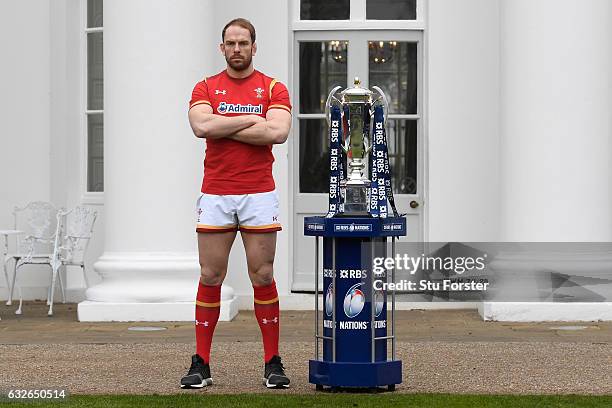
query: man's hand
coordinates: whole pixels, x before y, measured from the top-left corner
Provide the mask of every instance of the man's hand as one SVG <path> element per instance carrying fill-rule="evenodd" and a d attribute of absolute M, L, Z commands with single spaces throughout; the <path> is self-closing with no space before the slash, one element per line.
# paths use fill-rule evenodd
<path fill-rule="evenodd" d="M 270 109 L 266 115 L 266 119 L 249 127 L 242 129 L 227 137 L 241 142 L 254 145 L 263 145 L 280 144 L 284 143 L 287 139 L 291 125 L 291 114 L 287 111 L 283 109 Z"/>
<path fill-rule="evenodd" d="M 257 115 L 244 115 L 228 117 L 213 114 L 213 110 L 211 106 L 206 104 L 201 104 L 193 107 L 189 111 L 189 121 L 195 136 L 199 138 L 216 139 L 227 137 L 252 126 L 267 120 Z"/>

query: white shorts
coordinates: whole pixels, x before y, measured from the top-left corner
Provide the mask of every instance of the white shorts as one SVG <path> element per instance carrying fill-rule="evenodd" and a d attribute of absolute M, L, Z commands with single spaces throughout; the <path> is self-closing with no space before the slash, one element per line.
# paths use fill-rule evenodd
<path fill-rule="evenodd" d="M 215 195 L 202 193 L 197 201 L 197 222 L 196 231 L 200 233 L 211 232 L 227 232 L 239 230 L 245 232 L 261 233 L 278 231 L 282 229 L 279 219 L 279 204 L 276 190 L 270 192 L 239 195 Z"/>

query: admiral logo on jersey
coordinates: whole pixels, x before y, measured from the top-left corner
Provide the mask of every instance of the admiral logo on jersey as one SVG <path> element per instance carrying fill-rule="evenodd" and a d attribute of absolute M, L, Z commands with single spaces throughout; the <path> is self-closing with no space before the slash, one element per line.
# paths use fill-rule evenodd
<path fill-rule="evenodd" d="M 238 113 L 259 114 L 263 113 L 263 104 L 256 105 L 248 104 L 247 105 L 227 103 L 223 101 L 219 105 L 217 109 L 218 113 L 222 114 L 231 113 Z"/>

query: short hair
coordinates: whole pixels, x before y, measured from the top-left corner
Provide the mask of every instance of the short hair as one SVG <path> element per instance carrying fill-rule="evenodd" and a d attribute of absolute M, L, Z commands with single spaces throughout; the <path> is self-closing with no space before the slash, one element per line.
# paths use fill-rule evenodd
<path fill-rule="evenodd" d="M 236 18 L 227 23 L 224 27 L 222 31 L 222 42 L 224 42 L 224 39 L 227 28 L 234 25 L 247 29 L 249 31 L 252 43 L 254 43 L 256 38 L 256 34 L 255 29 L 253 25 L 249 20 L 242 18 Z"/>

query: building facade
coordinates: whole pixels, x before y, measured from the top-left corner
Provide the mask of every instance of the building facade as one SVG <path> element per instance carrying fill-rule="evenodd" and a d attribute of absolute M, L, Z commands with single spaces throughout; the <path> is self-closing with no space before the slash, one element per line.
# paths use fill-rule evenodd
<path fill-rule="evenodd" d="M 282 231 L 278 237 L 275 275 L 283 308 L 310 309 L 314 281 L 314 244 L 302 234 L 302 218 L 325 211 L 325 123 L 322 104 L 333 85 L 347 86 L 356 75 L 367 85 L 380 85 L 391 98 L 389 129 L 395 190 L 401 212 L 408 212 L 409 241 L 519 241 L 612 241 L 612 119 L 612 3 L 606 0 L 579 2 L 567 0 L 421 0 L 267 1 L 159 0 L 32 0 L 3 2 L 0 6 L 3 57 L 0 105 L 3 125 L 0 154 L 0 226 L 10 226 L 12 206 L 43 199 L 61 206 L 94 205 L 100 213 L 88 260 L 88 277 L 93 286 L 86 290 L 77 270 L 66 272 L 69 300 L 87 300 L 90 316 L 113 319 L 128 315 L 145 320 L 191 319 L 198 270 L 193 213 L 201 179 L 205 142 L 194 137 L 187 121 L 187 104 L 194 83 L 223 69 L 225 62 L 218 49 L 224 24 L 236 16 L 250 19 L 258 30 L 255 68 L 287 84 L 293 99 L 293 127 L 287 143 L 274 147 L 274 173 L 281 204 Z M 226 285 L 232 288 L 240 308 L 252 308 L 252 293 L 241 242 L 234 242 Z M 47 277 L 33 266 L 24 270 L 22 284 L 26 298 L 45 298 Z"/>

